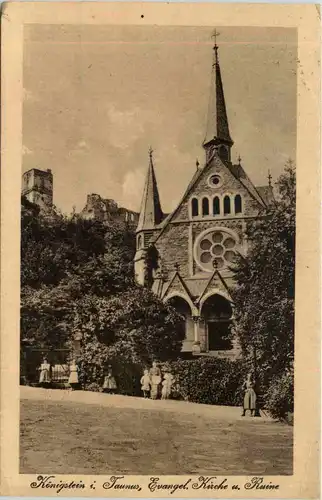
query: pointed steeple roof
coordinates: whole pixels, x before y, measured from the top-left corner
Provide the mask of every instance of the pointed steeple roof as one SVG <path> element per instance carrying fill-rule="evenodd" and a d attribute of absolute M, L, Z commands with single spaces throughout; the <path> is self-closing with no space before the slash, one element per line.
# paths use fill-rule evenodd
<path fill-rule="evenodd" d="M 208 111 L 206 134 L 203 144 L 204 147 L 213 140 L 217 143 L 222 142 L 232 146 L 233 142 L 230 135 L 224 93 L 218 54 L 218 46 L 216 42 L 216 38 L 219 34 L 215 29 L 213 36 L 215 39 L 215 44 L 213 48 L 213 60 L 211 78 L 211 84 L 209 100 Z"/>
<path fill-rule="evenodd" d="M 138 225 L 136 231 L 147 230 L 153 229 L 162 221 L 163 215 L 160 202 L 158 189 L 154 170 L 153 161 L 153 151 L 150 147 L 149 154 L 149 165 L 146 179 L 143 194 L 139 218 Z"/>

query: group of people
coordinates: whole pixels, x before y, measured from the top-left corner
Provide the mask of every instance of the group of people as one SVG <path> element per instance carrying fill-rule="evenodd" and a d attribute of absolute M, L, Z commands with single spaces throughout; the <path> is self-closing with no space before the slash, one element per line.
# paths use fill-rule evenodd
<path fill-rule="evenodd" d="M 145 369 L 143 374 L 140 380 L 141 388 L 144 398 L 149 398 L 155 400 L 161 397 L 161 399 L 169 399 L 173 390 L 174 378 L 170 371 L 164 371 L 162 380 L 162 373 L 160 368 L 154 360 L 150 369 Z M 249 373 L 243 387 L 245 391 L 244 395 L 242 416 L 245 416 L 248 410 L 252 416 L 256 416 L 256 408 L 257 396 L 254 387 L 254 382 L 251 374 Z M 108 365 L 104 378 L 103 387 L 103 392 L 110 393 L 117 393 L 117 383 L 112 370 L 112 366 Z M 51 366 L 45 357 L 40 367 L 39 385 L 45 387 L 51 383 Z M 69 369 L 69 374 L 68 383 L 72 389 L 76 389 L 79 385 L 78 372 L 78 367 L 75 360 L 72 360 Z"/>
<path fill-rule="evenodd" d="M 174 381 L 174 377 L 169 371 L 165 371 L 163 375 L 163 381 L 161 371 L 156 362 L 154 361 L 150 370 L 146 369 L 145 368 L 144 373 L 141 379 L 141 387 L 143 394 L 144 398 L 158 399 L 161 394 L 161 399 L 169 399 L 171 395 L 172 390 Z"/>
<path fill-rule="evenodd" d="M 158 399 L 160 396 L 162 400 L 170 398 L 172 391 L 174 380 L 174 378 L 169 371 L 164 372 L 162 380 L 162 373 L 156 362 L 153 362 L 151 369 L 145 369 L 143 374 L 140 380 L 142 393 L 145 398 Z M 117 392 L 117 383 L 112 371 L 112 367 L 110 364 L 104 377 L 103 388 L 103 392 L 112 394 Z"/>
<path fill-rule="evenodd" d="M 160 369 L 154 360 L 151 369 L 145 369 L 140 381 L 143 395 L 146 398 L 157 399 L 161 396 L 161 399 L 168 399 L 171 394 L 173 386 L 174 378 L 169 371 L 164 372 L 162 377 L 161 369 Z M 39 385 L 43 387 L 49 387 L 52 381 L 52 370 L 51 366 L 45 357 L 39 368 Z M 108 365 L 105 375 L 102 388 L 103 392 L 112 394 L 117 392 L 117 383 L 113 373 L 112 366 Z M 75 360 L 73 360 L 69 366 L 69 372 L 68 383 L 73 390 L 79 387 L 78 367 Z"/>
<path fill-rule="evenodd" d="M 52 381 L 52 368 L 47 359 L 48 358 L 44 358 L 39 368 L 40 373 L 39 376 L 39 385 L 43 387 L 49 387 Z M 103 392 L 115 393 L 117 389 L 117 384 L 112 372 L 112 367 L 113 366 L 109 365 L 106 373 L 104 379 L 103 388 Z M 78 367 L 74 358 L 69 366 L 69 372 L 68 383 L 72 389 L 78 389 L 79 385 Z"/>
<path fill-rule="evenodd" d="M 40 373 L 39 376 L 39 385 L 43 387 L 47 387 L 51 384 L 52 380 L 52 368 L 46 357 L 45 357 L 39 368 Z M 79 384 L 78 373 L 78 367 L 75 360 L 72 361 L 69 367 L 69 374 L 68 381 L 69 385 L 73 388 L 77 388 Z"/>

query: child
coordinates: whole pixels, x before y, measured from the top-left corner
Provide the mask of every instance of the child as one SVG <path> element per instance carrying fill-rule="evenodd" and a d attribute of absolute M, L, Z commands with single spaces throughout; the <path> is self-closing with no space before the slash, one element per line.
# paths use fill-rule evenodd
<path fill-rule="evenodd" d="M 148 398 L 149 397 L 151 381 L 148 368 L 147 370 L 146 368 L 144 371 L 143 377 L 142 375 L 140 382 L 141 384 L 141 388 L 143 392 L 144 398 Z"/>
<path fill-rule="evenodd" d="M 48 363 L 46 358 L 44 358 L 42 363 L 39 369 L 40 371 L 39 381 L 39 385 L 45 387 L 49 385 L 51 381 L 50 376 L 50 364 Z"/>
<path fill-rule="evenodd" d="M 112 394 L 116 392 L 117 386 L 116 381 L 113 375 L 112 370 L 112 366 L 110 365 L 109 364 L 107 374 L 104 379 L 103 390 L 103 392 Z"/>
<path fill-rule="evenodd" d="M 167 371 L 164 375 L 164 379 L 162 383 L 162 386 L 161 399 L 169 399 L 171 394 L 171 391 L 173 383 L 173 375 L 168 372 Z"/>

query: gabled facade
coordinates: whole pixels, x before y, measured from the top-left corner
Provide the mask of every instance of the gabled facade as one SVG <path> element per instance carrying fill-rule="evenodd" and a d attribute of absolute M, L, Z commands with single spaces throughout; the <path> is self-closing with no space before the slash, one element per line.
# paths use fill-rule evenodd
<path fill-rule="evenodd" d="M 206 134 L 203 146 L 205 153 L 205 164 L 198 168 L 177 207 L 172 213 L 166 216 L 162 213 L 151 151 L 147 179 L 145 186 L 137 232 L 137 250 L 135 258 L 135 269 L 137 281 L 142 285 L 151 287 L 154 292 L 165 301 L 169 301 L 184 317 L 184 326 L 186 334 L 183 351 L 187 353 L 232 357 L 238 356 L 239 350 L 233 334 L 233 305 L 230 293 L 234 286 L 233 274 L 230 269 L 236 253 L 247 254 L 247 241 L 245 235 L 247 221 L 260 215 L 273 200 L 273 193 L 271 185 L 256 188 L 247 175 L 240 161 L 236 164 L 231 163 L 231 150 L 233 143 L 230 134 L 217 47 L 216 43 L 213 49 L 212 82 L 208 113 Z"/>

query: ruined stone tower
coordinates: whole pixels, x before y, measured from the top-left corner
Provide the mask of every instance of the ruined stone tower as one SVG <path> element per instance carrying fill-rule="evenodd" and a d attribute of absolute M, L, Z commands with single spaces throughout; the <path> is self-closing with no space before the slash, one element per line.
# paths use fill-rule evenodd
<path fill-rule="evenodd" d="M 37 169 L 31 169 L 24 173 L 22 179 L 22 195 L 26 197 L 28 201 L 35 204 L 39 207 L 41 211 L 47 211 L 51 209 L 53 204 L 53 176 L 51 170 L 49 169 L 45 171 Z"/>

